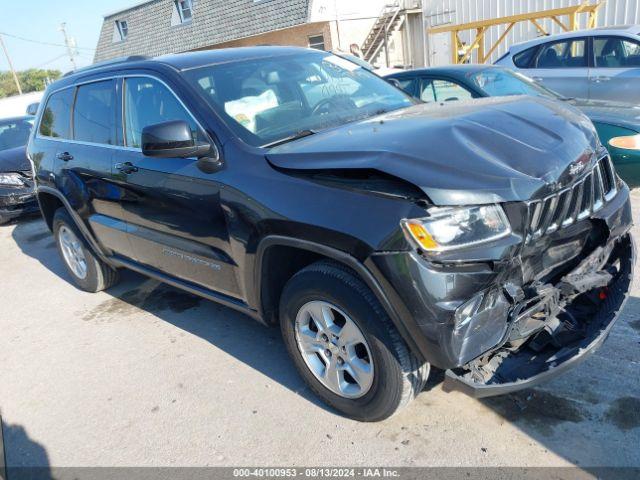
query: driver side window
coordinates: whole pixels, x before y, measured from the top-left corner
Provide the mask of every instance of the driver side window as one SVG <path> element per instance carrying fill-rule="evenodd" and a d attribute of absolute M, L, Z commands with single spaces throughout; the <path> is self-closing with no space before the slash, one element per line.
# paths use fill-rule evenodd
<path fill-rule="evenodd" d="M 125 78 L 124 97 L 125 97 L 123 118 L 125 126 L 125 146 L 140 148 L 142 131 L 147 126 L 175 120 L 181 120 L 186 122 L 190 125 L 195 141 L 206 141 L 205 137 L 191 116 L 173 94 L 162 84 L 155 79 L 144 77 Z"/>

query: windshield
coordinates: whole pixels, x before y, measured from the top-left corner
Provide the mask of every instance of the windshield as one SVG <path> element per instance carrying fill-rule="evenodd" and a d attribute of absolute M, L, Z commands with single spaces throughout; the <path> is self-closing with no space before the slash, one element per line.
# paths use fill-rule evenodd
<path fill-rule="evenodd" d="M 308 52 L 287 56 L 261 58 L 197 68 L 183 74 L 210 105 L 244 141 L 254 146 L 264 146 L 291 138 L 296 138 L 300 132 L 316 132 L 412 105 L 413 101 L 403 93 L 376 75 L 353 63 L 340 57 L 322 52 Z"/>
<path fill-rule="evenodd" d="M 471 79 L 475 84 L 479 88 L 488 96 L 499 96 L 526 95 L 557 98 L 560 98 L 560 95 L 536 83 L 532 80 L 521 74 L 501 69 L 488 69 L 471 75 Z"/>
<path fill-rule="evenodd" d="M 32 126 L 32 120 L 21 118 L 22 119 L 0 120 L 0 151 L 24 146 L 28 143 L 28 139 Z"/>

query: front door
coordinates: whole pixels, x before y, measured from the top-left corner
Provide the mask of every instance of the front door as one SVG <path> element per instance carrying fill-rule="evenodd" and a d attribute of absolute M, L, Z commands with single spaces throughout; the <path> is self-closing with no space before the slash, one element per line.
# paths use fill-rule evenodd
<path fill-rule="evenodd" d="M 594 67 L 590 72 L 590 99 L 614 102 L 632 103 L 636 105 L 640 104 L 640 91 L 638 87 L 640 80 L 640 42 L 631 39 L 619 37 L 594 37 L 593 41 L 594 59 Z"/>
<path fill-rule="evenodd" d="M 147 267 L 236 298 L 241 297 L 236 277 L 237 267 L 232 258 L 226 222 L 220 200 L 220 184 L 216 173 L 208 173 L 200 168 L 196 158 L 154 158 L 143 156 L 141 149 L 141 134 L 144 127 L 173 120 L 184 120 L 190 124 L 195 138 L 202 141 L 212 142 L 175 94 L 162 81 L 146 76 L 133 76 L 123 79 L 123 123 L 125 150 L 119 152 L 115 165 L 119 179 L 126 189 L 122 204 L 128 223 L 129 234 L 138 261 Z"/>

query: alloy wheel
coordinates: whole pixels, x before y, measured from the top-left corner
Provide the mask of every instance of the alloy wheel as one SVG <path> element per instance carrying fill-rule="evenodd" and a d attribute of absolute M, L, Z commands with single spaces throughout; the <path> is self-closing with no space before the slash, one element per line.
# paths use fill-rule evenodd
<path fill-rule="evenodd" d="M 73 231 L 65 225 L 62 225 L 58 232 L 58 239 L 64 259 L 67 265 L 79 279 L 85 279 L 87 275 L 87 262 L 82 248 L 82 244 Z"/>
<path fill-rule="evenodd" d="M 324 301 L 312 301 L 302 306 L 296 315 L 295 332 L 297 347 L 306 365 L 312 373 L 326 388 L 343 397 L 353 399 L 362 397 L 370 390 L 374 376 L 374 368 L 371 351 L 362 332 L 354 321 L 337 307 Z"/>

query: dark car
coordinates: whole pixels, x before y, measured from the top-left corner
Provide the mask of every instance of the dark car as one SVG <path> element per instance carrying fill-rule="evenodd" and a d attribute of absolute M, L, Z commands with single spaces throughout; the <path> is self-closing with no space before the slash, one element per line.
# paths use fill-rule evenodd
<path fill-rule="evenodd" d="M 605 341 L 629 292 L 633 260 L 629 190 L 619 178 L 587 117 L 545 97 L 493 98 L 442 106 L 419 104 L 382 79 L 352 63 L 325 52 L 285 47 L 261 47 L 189 53 L 149 59 L 133 58 L 110 62 L 69 75 L 49 86 L 27 151 L 35 165 L 38 200 L 72 280 L 84 291 L 99 291 L 116 283 L 118 268 L 129 268 L 240 311 L 268 325 L 280 324 L 285 345 L 301 375 L 316 394 L 344 415 L 370 421 L 387 418 L 423 389 L 431 365 L 448 370 L 445 386 L 482 397 L 517 390 L 556 375 L 586 357 Z"/>
<path fill-rule="evenodd" d="M 38 212 L 38 205 L 35 196 L 34 190 L 32 169 L 26 154 L 26 147 L 33 124 L 33 117 L 28 116 L 4 119 L 0 119 L 0 224 L 3 224 L 19 216 Z"/>
<path fill-rule="evenodd" d="M 523 75 L 502 67 L 486 65 L 453 65 L 451 66 L 420 69 L 391 74 L 384 77 L 389 80 L 393 79 L 394 83 L 411 95 L 426 102 L 460 100 L 494 96 L 527 95 L 541 96 L 563 101 L 579 109 L 593 121 L 601 142 L 607 147 L 618 173 L 629 186 L 636 187 L 640 186 L 640 107 L 629 104 L 563 97 Z"/>

